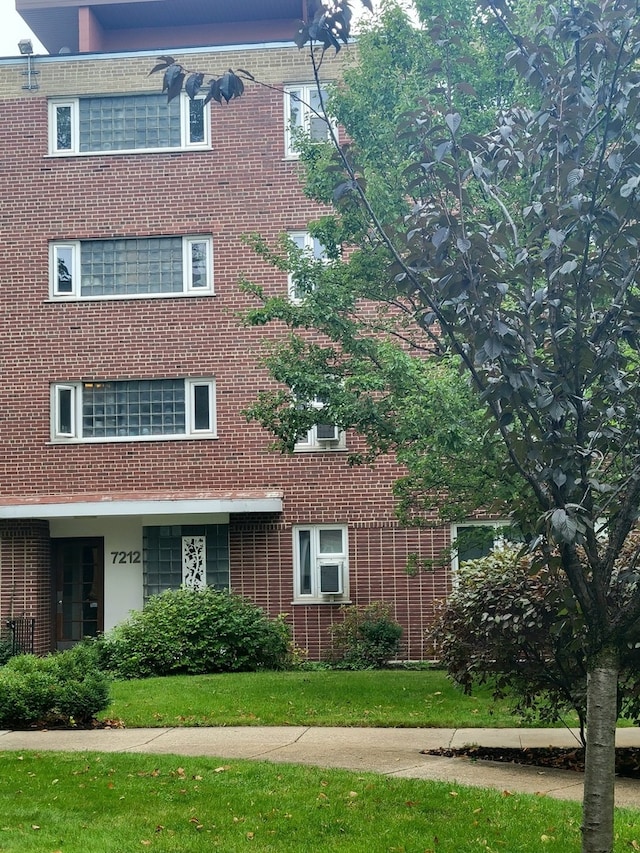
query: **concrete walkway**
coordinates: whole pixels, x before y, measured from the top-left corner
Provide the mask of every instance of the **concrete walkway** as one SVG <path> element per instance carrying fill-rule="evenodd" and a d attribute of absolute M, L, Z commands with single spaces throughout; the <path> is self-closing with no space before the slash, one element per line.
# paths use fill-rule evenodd
<path fill-rule="evenodd" d="M 422 750 L 470 745 L 522 748 L 556 746 L 563 747 L 578 746 L 576 733 L 565 729 L 414 729 L 293 727 L 174 728 L 41 731 L 0 731 L 0 750 L 42 750 L 166 754 L 217 757 L 223 759 L 247 759 L 374 772 L 396 777 L 429 779 L 516 792 L 522 792 L 573 800 L 582 799 L 583 774 L 575 772 L 457 758 L 423 755 Z M 616 785 L 616 805 L 640 808 L 640 780 L 619 778 Z M 617 746 L 640 746 L 640 728 L 622 728 L 617 731 Z"/>

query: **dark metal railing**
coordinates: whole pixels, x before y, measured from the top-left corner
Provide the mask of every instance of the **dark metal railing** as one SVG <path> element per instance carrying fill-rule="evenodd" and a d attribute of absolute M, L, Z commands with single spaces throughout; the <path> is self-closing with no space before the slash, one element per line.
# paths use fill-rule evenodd
<path fill-rule="evenodd" d="M 10 630 L 11 636 L 12 655 L 34 653 L 35 618 L 23 617 L 7 620 L 7 626 Z"/>

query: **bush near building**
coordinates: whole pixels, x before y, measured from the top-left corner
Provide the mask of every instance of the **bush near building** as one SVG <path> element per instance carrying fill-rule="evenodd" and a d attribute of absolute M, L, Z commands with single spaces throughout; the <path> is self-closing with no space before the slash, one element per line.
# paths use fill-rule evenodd
<path fill-rule="evenodd" d="M 201 590 L 187 589 L 170 590 L 150 598 L 143 611 L 132 612 L 128 620 L 115 628 L 99 641 L 102 664 L 118 678 L 136 678 L 174 674 L 199 674 L 285 668 L 289 659 L 291 640 L 289 627 L 282 618 L 270 619 L 261 608 L 236 595 L 207 587 Z"/>
<path fill-rule="evenodd" d="M 383 602 L 374 602 L 368 605 L 358 606 L 347 606 L 340 609 L 344 615 L 343 622 L 334 624 L 331 628 L 332 646 L 331 656 L 332 663 L 338 668 L 355 670 L 381 668 L 397 657 L 400 650 L 402 627 L 392 619 L 390 605 Z"/>
<path fill-rule="evenodd" d="M 41 657 L 30 654 L 18 655 L 10 659 L 0 670 L 0 727 L 19 728 L 42 726 L 85 726 L 90 724 L 98 713 L 109 705 L 109 676 L 100 669 L 95 645 L 82 643 L 71 649 Z"/>

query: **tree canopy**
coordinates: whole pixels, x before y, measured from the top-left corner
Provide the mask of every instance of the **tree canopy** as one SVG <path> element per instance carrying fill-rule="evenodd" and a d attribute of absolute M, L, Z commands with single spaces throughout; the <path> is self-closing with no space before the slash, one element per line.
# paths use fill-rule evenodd
<path fill-rule="evenodd" d="M 442 463 L 437 448 L 454 438 L 429 418 L 430 402 L 440 392 L 447 417 L 468 394 L 468 420 L 491 471 L 477 495 L 479 505 L 486 501 L 491 481 L 498 482 L 513 513 L 520 516 L 540 565 L 564 578 L 572 594 L 587 670 L 587 750 L 583 836 L 584 853 L 612 850 L 614 747 L 618 677 L 626 648 L 636 643 L 640 615 L 639 548 L 627 548 L 640 503 L 640 216 L 640 69 L 640 8 L 637 0 L 609 0 L 531 5 L 523 0 L 486 0 L 467 6 L 454 0 L 438 5 L 420 0 L 424 28 L 399 49 L 393 33 L 386 42 L 384 26 L 361 39 L 359 66 L 349 70 L 328 104 L 344 124 L 350 143 L 306 146 L 310 194 L 336 209 L 314 229 L 327 249 L 328 264 L 295 254 L 290 247 L 255 246 L 284 266 L 283 253 L 300 283 L 301 298 L 293 303 L 252 288 L 264 301 L 248 318 L 253 323 L 284 322 L 290 329 L 289 341 L 269 356 L 275 374 L 286 386 L 252 412 L 289 446 L 316 408 L 303 405 L 319 398 L 342 427 L 357 427 L 366 437 L 373 454 L 388 447 L 424 463 L 415 470 L 427 474 Z M 319 61 L 329 46 L 338 49 L 350 27 L 347 14 L 338 38 L 308 27 L 304 40 L 317 81 Z M 443 376 L 453 366 L 463 381 L 449 396 Z M 368 45 L 385 64 L 368 61 Z M 461 447 L 469 447 L 468 436 L 457 436 Z M 392 27 L 407 26 L 396 16 Z"/>
<path fill-rule="evenodd" d="M 364 306 L 371 299 L 385 319 L 387 336 L 429 373 L 434 363 L 457 362 L 486 418 L 480 434 L 503 462 L 506 482 L 522 484 L 508 495 L 511 511 L 521 517 L 540 567 L 563 578 L 573 594 L 574 636 L 580 639 L 587 672 L 587 763 L 584 806 L 583 851 L 612 850 L 614 728 L 618 712 L 617 687 L 625 653 L 636 644 L 640 602 L 637 548 L 624 550 L 638 517 L 640 494 L 639 368 L 640 328 L 638 187 L 640 11 L 633 0 L 605 0 L 601 4 L 569 2 L 526 9 L 527 26 L 517 19 L 520 4 L 486 0 L 474 21 L 479 28 L 492 19 L 510 45 L 505 56 L 520 78 L 511 88 L 496 87 L 492 110 L 464 106 L 477 90 L 469 79 L 480 66 L 478 41 L 466 34 L 467 60 L 459 53 L 451 65 L 436 59 L 436 80 L 401 116 L 383 108 L 391 123 L 376 135 L 366 128 L 366 110 L 355 110 L 367 93 L 357 89 L 358 74 L 368 75 L 372 90 L 384 89 L 393 75 L 374 73 L 365 56 L 343 94 L 338 86 L 333 103 L 353 143 L 309 156 L 314 194 L 326 203 L 330 196 L 338 210 L 332 227 L 343 246 L 357 245 L 332 264 L 349 268 L 350 285 Z M 339 348 L 330 361 L 313 360 L 331 377 L 333 367 L 366 340 L 371 329 L 360 329 L 353 346 L 322 323 L 309 323 Z M 459 46 L 439 19 L 428 22 L 427 35 L 442 52 Z M 427 441 L 405 445 L 424 454 L 422 472 L 440 466 L 438 451 Z M 291 330 L 321 296 L 312 287 Z M 284 317 L 269 299 L 255 318 Z M 379 264 L 377 276 L 362 275 L 373 257 Z M 319 269 L 312 286 L 324 291 L 325 274 Z M 467 79 L 451 72 L 452 67 L 471 69 Z M 428 388 L 418 395 L 427 411 Z M 486 500 L 486 490 L 477 489 L 478 502 Z"/>

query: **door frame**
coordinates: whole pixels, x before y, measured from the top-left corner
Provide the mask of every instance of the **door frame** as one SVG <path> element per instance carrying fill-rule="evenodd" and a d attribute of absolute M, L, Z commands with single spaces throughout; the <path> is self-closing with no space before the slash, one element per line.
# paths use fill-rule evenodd
<path fill-rule="evenodd" d="M 51 567 L 52 593 L 51 597 L 52 615 L 52 648 L 60 650 L 71 647 L 78 640 L 64 640 L 59 638 L 59 624 L 60 618 L 58 593 L 59 587 L 60 556 L 62 552 L 61 546 L 66 543 L 75 543 L 80 546 L 97 547 L 96 575 L 94 585 L 97 591 L 97 633 L 101 634 L 104 630 L 104 589 L 105 563 L 104 536 L 79 536 L 77 537 L 57 537 L 51 539 Z"/>

